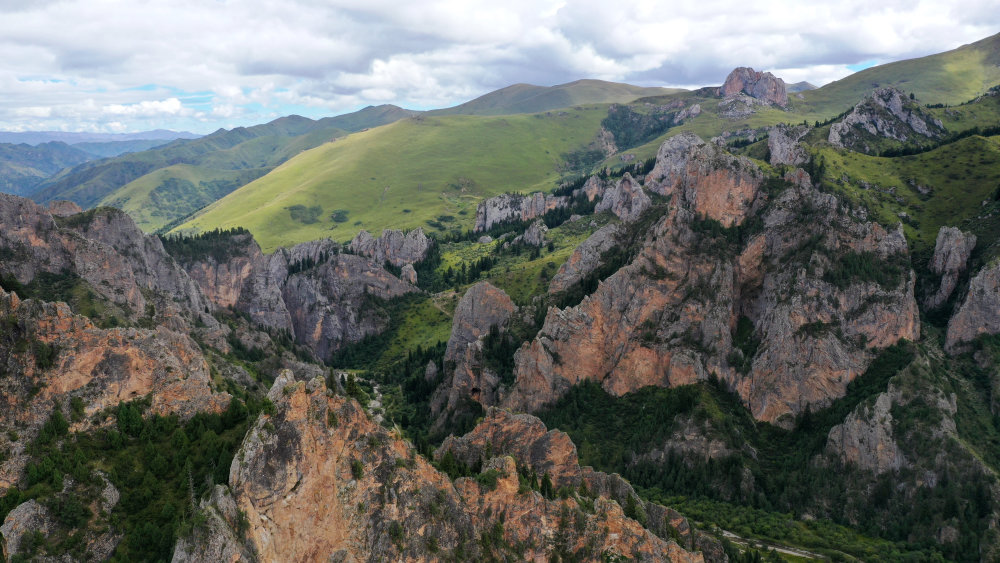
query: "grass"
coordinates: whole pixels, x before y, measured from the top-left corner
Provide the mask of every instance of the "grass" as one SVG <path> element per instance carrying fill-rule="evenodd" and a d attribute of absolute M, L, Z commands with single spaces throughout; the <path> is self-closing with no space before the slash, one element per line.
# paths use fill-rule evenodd
<path fill-rule="evenodd" d="M 261 179 L 247 185 L 208 207 L 203 213 L 176 229 L 180 231 L 200 231 L 223 227 L 242 226 L 250 230 L 266 252 L 295 243 L 327 237 L 346 242 L 362 228 L 376 233 L 385 228 L 429 227 L 428 221 L 439 222 L 441 216 L 453 218 L 443 228 L 472 228 L 477 204 L 481 199 L 509 191 L 526 192 L 551 189 L 561 176 L 561 154 L 591 142 L 606 111 L 606 106 L 538 114 L 497 117 L 456 116 L 411 118 L 359 133 L 300 154 Z M 310 225 L 292 220 L 288 208 L 296 205 L 322 208 L 321 220 Z M 329 215 L 338 209 L 348 210 L 348 222 L 335 223 Z"/>
<path fill-rule="evenodd" d="M 856 203 L 865 205 L 885 225 L 894 225 L 901 221 L 912 248 L 918 251 L 933 248 L 939 228 L 943 226 L 959 226 L 972 229 L 982 236 L 984 243 L 991 244 L 998 235 L 991 222 L 983 223 L 990 215 L 992 207 L 983 207 L 983 201 L 993 201 L 1000 184 L 1000 143 L 996 137 L 988 138 L 973 136 L 919 155 L 890 158 L 874 157 L 858 153 L 825 148 L 818 151 L 826 166 L 826 179 L 836 190 Z M 930 195 L 921 195 L 916 185 L 932 188 Z M 859 180 L 869 182 L 867 189 Z"/>
<path fill-rule="evenodd" d="M 437 110 L 428 113 L 442 115 L 464 114 L 475 115 L 491 115 L 529 113 L 534 113 L 586 104 L 627 103 L 640 97 L 666 94 L 682 91 L 674 88 L 642 87 L 627 84 L 593 80 L 579 80 L 570 83 L 546 87 L 527 84 L 515 84 L 490 93 L 452 108 Z"/>

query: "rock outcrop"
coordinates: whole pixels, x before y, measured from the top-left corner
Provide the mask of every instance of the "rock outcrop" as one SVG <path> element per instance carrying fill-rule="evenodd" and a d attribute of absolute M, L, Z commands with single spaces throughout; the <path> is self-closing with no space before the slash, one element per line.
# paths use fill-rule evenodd
<path fill-rule="evenodd" d="M 309 347 L 319 358 L 327 359 L 338 349 L 384 329 L 388 320 L 369 304 L 368 296 L 389 299 L 419 290 L 415 286 L 394 276 L 384 269 L 381 262 L 357 255 L 341 254 L 339 245 L 328 239 L 303 243 L 290 248 L 280 248 L 270 255 L 262 254 L 259 247 L 249 234 L 235 234 L 221 244 L 230 250 L 217 256 L 211 253 L 181 258 L 183 266 L 216 305 L 230 307 L 247 314 L 255 325 L 274 330 L 287 330 L 298 344 Z M 413 270 L 411 279 L 415 280 L 416 274 Z"/>
<path fill-rule="evenodd" d="M 698 216 L 718 221 L 726 228 L 742 223 L 763 181 L 763 172 L 747 158 L 734 156 L 715 144 L 707 143 L 694 134 L 684 133 L 666 140 L 658 151 L 655 165 L 646 178 L 647 189 L 670 198 L 677 194 L 680 202 L 686 205 Z"/>
<path fill-rule="evenodd" d="M 833 427 L 828 434 L 827 449 L 845 463 L 880 474 L 899 470 L 909 465 L 893 436 L 892 396 L 887 392 L 878 395 L 873 404 L 861 404 L 850 414 L 844 422 Z"/>
<path fill-rule="evenodd" d="M 605 280 L 577 306 L 561 310 L 550 308 L 538 336 L 515 354 L 515 384 L 500 398 L 499 405 L 530 413 L 557 399 L 571 386 L 584 380 L 598 381 L 609 394 L 621 395 L 649 385 L 677 386 L 705 379 L 714 373 L 731 385 L 758 419 L 785 424 L 808 406 L 820 407 L 845 393 L 848 382 L 864 371 L 876 351 L 900 340 L 919 337 L 919 318 L 913 294 L 915 279 L 907 264 L 907 245 L 900 227 L 890 232 L 845 210 L 834 196 L 816 191 L 802 170 L 787 177 L 784 191 L 766 194 L 760 190 L 764 174 L 748 160 L 735 157 L 691 135 L 681 135 L 663 143 L 646 188 L 670 198 L 670 205 L 644 237 L 636 259 Z M 732 246 L 712 234 L 718 227 L 704 221 L 711 218 L 727 229 L 743 224 L 752 216 L 760 232 Z M 856 276 L 848 265 L 860 260 L 880 264 L 893 275 L 871 280 Z M 756 345 L 733 343 L 733 330 L 741 316 L 753 323 Z"/>
<path fill-rule="evenodd" d="M 21 438 L 7 444 L 10 454 L 0 466 L 0 488 L 5 489 L 19 482 L 26 460 L 25 449 L 51 415 L 56 403 L 66 410 L 72 398 L 81 398 L 83 405 L 82 428 L 90 425 L 89 417 L 120 402 L 150 396 L 150 412 L 161 414 L 177 414 L 184 420 L 199 412 L 220 412 L 229 404 L 229 395 L 212 391 L 210 370 L 197 344 L 188 335 L 160 327 L 151 330 L 130 328 L 100 329 L 85 317 L 74 315 L 65 304 L 23 300 L 0 289 L 0 317 L 3 321 L 3 334 L 0 338 L 0 368 L 7 376 L 0 380 L 0 404 L 6 405 L 5 415 L 0 416 L 0 429 L 17 432 Z"/>
<path fill-rule="evenodd" d="M 571 256 L 562 264 L 550 283 L 548 291 L 550 295 L 567 289 L 577 283 L 595 270 L 600 266 L 602 255 L 617 245 L 617 236 L 621 228 L 619 224 L 613 223 L 605 226 L 595 232 L 576 248 Z"/>
<path fill-rule="evenodd" d="M 49 213 L 56 217 L 65 217 L 84 212 L 83 210 L 79 205 L 74 202 L 66 200 L 56 200 L 49 203 L 47 207 Z"/>
<path fill-rule="evenodd" d="M 770 156 L 769 163 L 774 164 L 782 164 L 796 166 L 803 164 L 808 161 L 809 156 L 802 143 L 798 142 L 811 130 L 808 126 L 800 125 L 795 126 L 779 125 L 769 129 L 768 136 L 768 149 Z"/>
<path fill-rule="evenodd" d="M 495 456 L 511 456 L 521 468 L 530 469 L 541 478 L 547 474 L 555 488 L 565 487 L 572 490 L 585 489 L 596 495 L 614 500 L 622 507 L 633 502 L 646 516 L 646 526 L 659 537 L 675 537 L 687 549 L 703 551 L 706 561 L 719 561 L 725 559 L 718 541 L 698 531 L 676 510 L 641 500 L 631 485 L 617 474 L 611 475 L 580 466 L 576 448 L 566 433 L 556 430 L 548 430 L 538 418 L 525 414 L 516 415 L 502 409 L 490 408 L 482 422 L 467 434 L 460 437 L 451 436 L 435 451 L 435 458 L 441 460 L 449 451 L 459 461 L 470 466 L 486 463 Z"/>
<path fill-rule="evenodd" d="M 604 192 L 602 200 L 596 205 L 595 212 L 598 213 L 609 210 L 624 222 L 631 222 L 637 220 L 642 213 L 652 205 L 651 199 L 644 191 L 642 187 L 629 173 L 625 173 L 613 188 L 608 189 Z"/>
<path fill-rule="evenodd" d="M 66 217 L 56 217 L 30 200 L 0 193 L 0 252 L 5 258 L 0 263 L 0 276 L 10 276 L 26 286 L 41 274 L 79 278 L 102 298 L 119 306 L 118 314 L 134 321 L 153 312 L 155 321 L 179 330 L 184 324 L 178 316 L 188 315 L 209 324 L 216 322 L 204 311 L 209 304 L 183 269 L 168 255 L 157 237 L 144 234 L 124 212 L 110 208 L 99 208 Z"/>
<path fill-rule="evenodd" d="M 547 195 L 540 192 L 536 192 L 528 195 L 507 193 L 484 200 L 477 205 L 475 228 L 476 232 L 486 231 L 495 225 L 510 221 L 530 221 L 543 215 L 548 211 L 569 205 L 569 198 L 563 196 Z"/>
<path fill-rule="evenodd" d="M 444 358 L 445 366 L 444 382 L 437 390 L 431 400 L 431 413 L 452 412 L 460 407 L 464 400 L 472 400 L 487 405 L 495 404 L 499 377 L 483 364 L 481 339 L 494 327 L 502 327 L 518 308 L 506 293 L 487 282 L 480 282 L 469 288 L 456 307 L 453 317 L 452 331 L 446 349 Z"/>
<path fill-rule="evenodd" d="M 422 229 L 418 228 L 405 233 L 399 230 L 387 229 L 382 232 L 381 236 L 375 238 L 365 230 L 361 230 L 352 240 L 349 245 L 352 252 L 368 257 L 380 265 L 388 262 L 398 267 L 419 262 L 424 259 L 433 241 L 426 236 Z"/>
<path fill-rule="evenodd" d="M 876 89 L 854 107 L 852 111 L 841 121 L 832 125 L 827 140 L 834 146 L 871 154 L 878 151 L 877 139 L 887 139 L 903 143 L 924 141 L 942 138 L 946 133 L 941 121 L 923 111 L 917 103 L 908 99 L 900 90 L 890 87 Z"/>
<path fill-rule="evenodd" d="M 930 271 L 940 277 L 940 282 L 936 291 L 924 298 L 924 306 L 928 309 L 936 309 L 948 301 L 958 284 L 959 278 L 965 271 L 970 257 L 977 241 L 977 237 L 970 233 L 964 233 L 955 227 L 942 227 L 939 231 L 936 241 L 935 250 L 929 265 Z"/>
<path fill-rule="evenodd" d="M 549 229 L 542 220 L 536 219 L 523 234 L 513 239 L 512 244 L 517 244 L 519 243 L 530 246 L 541 247 L 546 244 L 546 235 Z"/>
<path fill-rule="evenodd" d="M 1000 334 L 1000 262 L 994 262 L 981 269 L 970 281 L 967 294 L 957 311 L 949 321 L 946 336 L 945 350 L 953 355 L 966 350 L 969 344 L 982 334 Z"/>
<path fill-rule="evenodd" d="M 719 95 L 726 98 L 732 98 L 741 93 L 764 102 L 782 107 L 786 106 L 788 102 L 786 87 L 784 81 L 768 72 L 760 72 L 748 67 L 738 67 L 728 75 L 722 87 L 719 88 Z"/>
<path fill-rule="evenodd" d="M 702 562 L 704 557 L 660 538 L 624 514 L 619 504 L 598 496 L 592 517 L 578 510 L 577 499 L 548 500 L 535 491 L 521 491 L 514 458 L 504 456 L 491 458 L 484 466 L 484 479 L 460 478 L 453 482 L 434 468 L 403 441 L 372 422 L 355 402 L 330 394 L 321 379 L 296 383 L 288 372 L 277 379 L 268 396 L 276 404 L 274 415 L 263 415 L 252 428 L 231 466 L 229 481 L 235 512 L 221 491 L 207 508 L 219 514 L 175 551 L 184 556 L 176 561 L 210 561 L 250 553 L 261 561 L 323 560 L 348 561 L 373 560 L 425 560 L 443 557 L 480 560 L 517 545 L 519 560 L 544 560 L 556 549 L 590 560 L 609 553 L 627 555 L 641 561 Z M 239 511 L 246 515 L 245 545 L 234 545 L 233 525 L 224 515 Z M 556 529 L 561 514 L 569 514 L 575 525 Z M 475 541 L 482 536 L 492 538 L 492 542 Z"/>

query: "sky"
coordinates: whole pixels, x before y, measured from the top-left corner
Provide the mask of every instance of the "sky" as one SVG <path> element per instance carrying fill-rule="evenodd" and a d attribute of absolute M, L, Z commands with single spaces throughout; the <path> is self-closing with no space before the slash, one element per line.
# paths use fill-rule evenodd
<path fill-rule="evenodd" d="M 414 109 L 448 107 L 514 83 L 553 85 L 588 77 L 651 86 L 695 87 L 720 84 L 733 67 L 747 66 L 770 71 L 790 82 L 806 80 L 819 86 L 872 65 L 946 51 L 1000 32 L 1000 13 L 995 0 L 941 1 L 799 0 L 762 2 L 707 0 L 648 1 L 496 0 L 393 1 L 375 0 L 0 0 L 0 131 L 39 130 L 129 132 L 160 128 L 206 133 L 224 127 L 258 124 L 291 113 L 319 119 L 386 102 Z"/>

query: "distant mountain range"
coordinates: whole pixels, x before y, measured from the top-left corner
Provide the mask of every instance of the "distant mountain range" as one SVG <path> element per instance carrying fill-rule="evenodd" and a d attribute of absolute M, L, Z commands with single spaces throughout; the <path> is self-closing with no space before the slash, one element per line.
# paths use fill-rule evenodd
<path fill-rule="evenodd" d="M 194 139 L 201 136 L 188 132 L 179 132 L 160 129 L 155 130 L 131 133 L 100 133 L 78 132 L 44 131 L 36 131 L 16 132 L 0 131 L 0 143 L 7 143 L 36 145 L 51 142 L 62 142 L 67 144 L 149 140 L 150 141 L 169 141 L 177 139 Z"/>

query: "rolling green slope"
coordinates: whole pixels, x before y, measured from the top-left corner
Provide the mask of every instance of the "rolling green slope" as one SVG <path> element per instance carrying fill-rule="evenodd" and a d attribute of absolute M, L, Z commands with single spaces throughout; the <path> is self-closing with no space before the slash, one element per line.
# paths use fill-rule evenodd
<path fill-rule="evenodd" d="M 607 112 L 607 105 L 584 109 L 570 109 L 552 113 L 496 117 L 460 116 L 426 117 L 420 116 L 349 136 L 305 152 L 268 174 L 223 198 L 177 230 L 209 230 L 219 227 L 241 226 L 250 229 L 265 250 L 328 236 L 338 240 L 349 240 L 362 228 L 377 232 L 383 228 L 469 228 L 473 225 L 476 205 L 482 198 L 508 191 L 549 190 L 560 177 L 561 154 L 591 142 Z"/>
<path fill-rule="evenodd" d="M 524 84 L 517 84 L 503 88 L 457 106 L 428 112 L 435 115 L 501 115 L 523 113 L 536 113 L 585 104 L 628 103 L 642 97 L 668 94 L 683 91 L 675 88 L 641 87 L 627 84 L 593 80 L 579 80 L 570 83 L 547 87 Z"/>
<path fill-rule="evenodd" d="M 907 93 L 912 92 L 922 104 L 942 103 L 952 105 L 967 101 L 981 94 L 991 87 L 1000 83 L 1000 33 L 948 52 L 876 66 L 856 73 L 815 90 L 802 92 L 802 101 L 793 96 L 791 100 L 794 110 L 800 113 L 821 113 L 835 110 L 834 115 L 850 107 L 874 87 L 893 86 Z"/>

